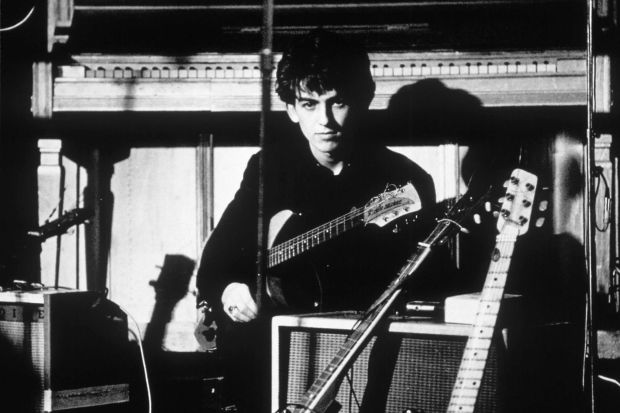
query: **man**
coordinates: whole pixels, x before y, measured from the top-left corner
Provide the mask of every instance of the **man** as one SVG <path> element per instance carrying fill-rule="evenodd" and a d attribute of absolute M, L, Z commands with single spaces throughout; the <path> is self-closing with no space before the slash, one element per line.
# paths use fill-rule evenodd
<path fill-rule="evenodd" d="M 424 207 L 435 203 L 434 185 L 430 176 L 409 159 L 363 139 L 363 124 L 375 89 L 366 52 L 336 35 L 319 29 L 300 39 L 283 56 L 277 68 L 277 92 L 286 105 L 287 116 L 298 125 L 304 139 L 288 137 L 269 149 L 265 174 L 266 196 L 264 206 L 266 215 L 270 217 L 283 210 L 292 210 L 307 219 L 306 228 L 317 226 L 364 204 L 391 185 L 414 184 Z M 239 189 L 205 247 L 198 274 L 199 301 L 206 299 L 223 318 L 230 321 L 218 329 L 218 343 L 226 362 L 226 379 L 240 411 L 267 411 L 269 394 L 269 316 L 283 310 L 268 303 L 260 315 L 254 300 L 256 275 L 257 233 L 258 156 L 254 155 L 249 162 Z M 365 309 L 395 275 L 394 269 L 403 264 L 403 260 L 391 257 L 394 250 L 411 251 L 415 244 L 410 236 L 365 228 L 327 243 L 312 255 L 312 267 L 319 270 L 320 297 L 316 310 Z"/>

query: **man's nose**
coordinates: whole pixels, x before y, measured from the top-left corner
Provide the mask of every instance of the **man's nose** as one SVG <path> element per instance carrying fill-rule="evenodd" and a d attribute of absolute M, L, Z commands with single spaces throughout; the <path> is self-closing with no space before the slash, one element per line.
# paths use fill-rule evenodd
<path fill-rule="evenodd" d="M 319 124 L 323 125 L 327 125 L 330 122 L 332 114 L 331 113 L 331 105 L 324 104 L 320 104 L 318 107 L 318 115 L 317 113 L 318 118 L 317 120 Z"/>

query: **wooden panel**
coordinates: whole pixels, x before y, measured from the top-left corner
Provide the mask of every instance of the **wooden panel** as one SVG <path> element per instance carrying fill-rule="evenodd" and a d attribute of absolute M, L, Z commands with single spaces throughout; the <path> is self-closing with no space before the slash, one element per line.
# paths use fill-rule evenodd
<path fill-rule="evenodd" d="M 79 55 L 74 57 L 76 64 L 71 66 L 60 66 L 53 86 L 53 112 L 128 111 L 260 111 L 260 75 L 257 55 L 213 54 L 180 57 L 162 56 Z M 585 105 L 585 61 L 581 51 L 551 51 L 547 52 L 498 52 L 374 53 L 370 55 L 373 75 L 377 84 L 377 94 L 370 108 L 385 109 L 391 96 L 402 87 L 423 79 L 437 78 L 451 88 L 462 89 L 478 97 L 485 106 L 506 106 Z M 275 94 L 271 97 L 276 111 L 284 107 Z M 603 75 L 608 64 L 602 60 L 600 67 Z"/>

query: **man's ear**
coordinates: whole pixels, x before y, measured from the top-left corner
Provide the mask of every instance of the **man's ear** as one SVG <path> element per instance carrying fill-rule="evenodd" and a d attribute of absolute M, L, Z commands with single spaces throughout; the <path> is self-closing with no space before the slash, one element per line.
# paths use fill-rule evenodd
<path fill-rule="evenodd" d="M 286 104 L 286 110 L 289 117 L 291 121 L 295 123 L 299 123 L 299 118 L 294 105 L 290 104 Z"/>

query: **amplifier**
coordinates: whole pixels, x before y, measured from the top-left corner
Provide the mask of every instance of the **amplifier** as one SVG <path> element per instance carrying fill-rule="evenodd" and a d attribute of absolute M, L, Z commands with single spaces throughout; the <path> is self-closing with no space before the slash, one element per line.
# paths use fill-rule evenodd
<path fill-rule="evenodd" d="M 2 382 L 8 384 L 2 388 L 4 406 L 13 405 L 16 411 L 47 412 L 127 402 L 129 398 L 128 349 L 127 322 L 125 314 L 115 305 L 94 292 L 67 290 L 41 290 L 25 292 L 0 292 L 0 360 L 3 360 Z"/>
<path fill-rule="evenodd" d="M 358 357 L 341 384 L 336 400 L 342 407 L 342 412 L 373 412 L 400 413 L 407 412 L 442 413 L 446 411 L 469 331 L 469 325 L 400 319 L 389 322 L 386 333 L 374 337 Z M 357 315 L 350 313 L 299 316 L 276 316 L 272 322 L 272 411 L 298 401 L 332 359 L 357 320 Z M 498 411 L 502 402 L 502 390 L 499 384 L 506 347 L 503 340 L 498 338 L 493 345 L 488 359 L 475 410 L 477 413 Z"/>

